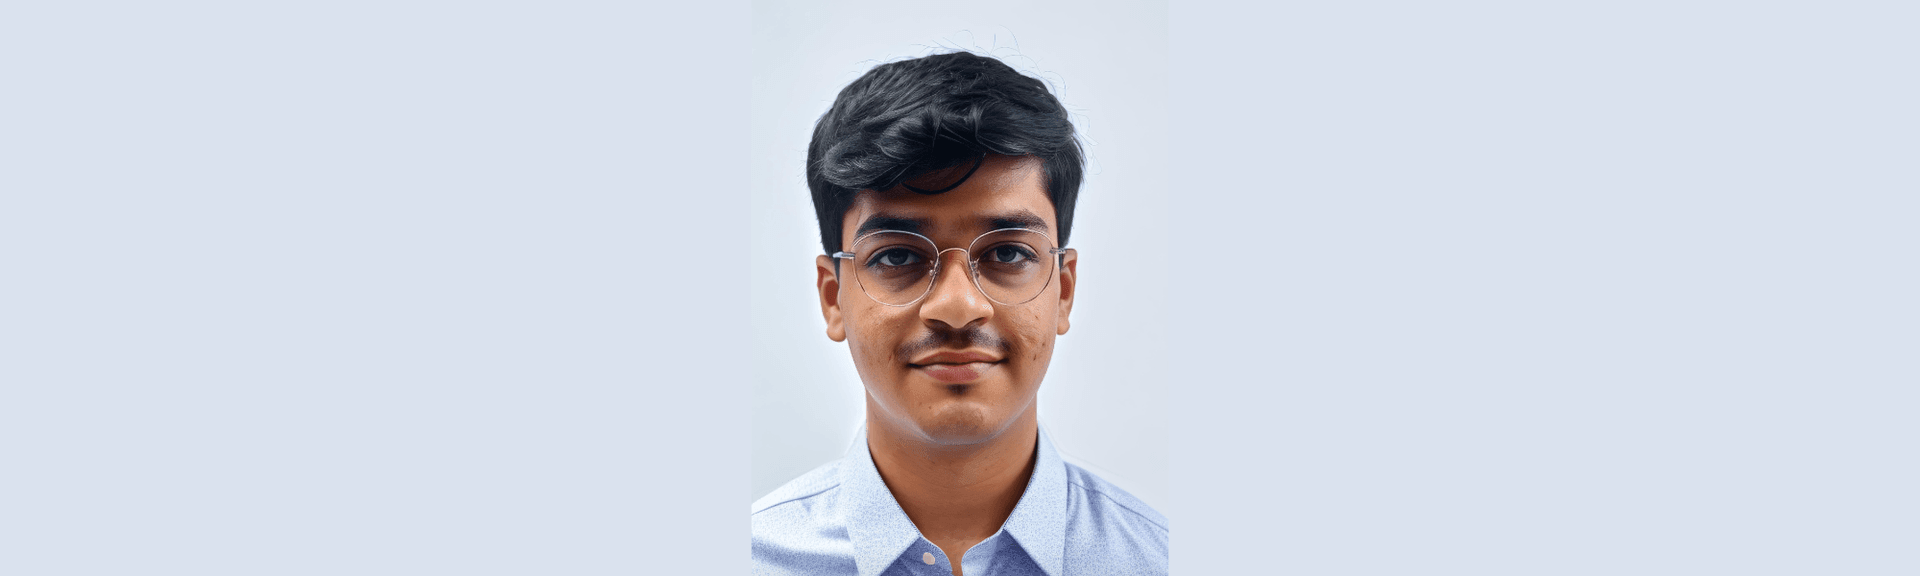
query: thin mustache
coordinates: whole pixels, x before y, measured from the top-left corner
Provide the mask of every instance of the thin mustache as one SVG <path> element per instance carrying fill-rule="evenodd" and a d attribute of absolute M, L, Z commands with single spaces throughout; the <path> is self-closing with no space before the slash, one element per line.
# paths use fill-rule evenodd
<path fill-rule="evenodd" d="M 923 352 L 945 348 L 960 350 L 971 348 L 978 348 L 992 351 L 1003 357 L 1006 356 L 1006 341 L 984 330 L 977 328 L 968 328 L 959 330 L 934 331 L 901 346 L 897 353 L 899 357 L 909 360 L 920 357 Z"/>

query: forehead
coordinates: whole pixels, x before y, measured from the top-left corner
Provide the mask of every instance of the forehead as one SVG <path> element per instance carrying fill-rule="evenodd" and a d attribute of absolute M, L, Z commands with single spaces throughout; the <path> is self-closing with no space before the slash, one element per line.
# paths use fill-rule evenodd
<path fill-rule="evenodd" d="M 972 175 L 954 189 L 938 194 L 922 194 L 899 187 L 884 191 L 861 191 L 843 219 L 843 244 L 849 244 L 862 233 L 862 229 L 905 229 L 937 240 L 960 240 L 992 229 L 1008 227 L 1035 228 L 1054 238 L 1055 212 L 1047 193 L 1042 162 L 1036 158 L 989 155 Z M 943 189 L 973 166 L 969 161 L 953 169 L 935 172 L 907 183 L 923 189 Z"/>

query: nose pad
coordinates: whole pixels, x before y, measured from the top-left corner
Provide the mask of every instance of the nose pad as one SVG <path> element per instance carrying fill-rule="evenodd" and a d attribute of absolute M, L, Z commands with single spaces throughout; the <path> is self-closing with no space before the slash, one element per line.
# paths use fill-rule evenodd
<path fill-rule="evenodd" d="M 970 262 L 970 256 L 965 248 L 955 248 L 942 249 L 936 256 L 936 282 L 940 275 L 937 271 L 945 268 L 945 255 L 949 252 L 960 251 L 960 255 L 959 262 L 963 273 L 970 282 L 973 278 L 973 272 Z"/>
<path fill-rule="evenodd" d="M 937 253 L 935 282 L 919 310 L 919 315 L 927 321 L 938 322 L 954 328 L 969 326 L 991 316 L 994 312 L 992 299 L 986 296 L 975 279 L 972 263 L 964 248 L 951 248 Z M 938 283 L 946 280 L 940 277 L 954 275 L 937 273 L 946 269 L 946 263 L 940 258 L 950 251 L 959 251 L 962 255 L 959 264 L 962 278 L 952 279 L 962 284 L 961 288 L 953 289 L 942 288 Z"/>
<path fill-rule="evenodd" d="M 968 288 L 976 290 L 978 289 L 974 276 L 974 271 L 971 265 L 970 256 L 965 248 L 955 248 L 942 249 L 936 256 L 935 269 L 933 280 L 934 284 L 932 291 L 938 291 L 940 279 L 950 274 L 941 273 L 946 267 L 945 255 L 949 252 L 959 251 L 960 255 L 958 261 L 961 268 L 960 272 Z"/>

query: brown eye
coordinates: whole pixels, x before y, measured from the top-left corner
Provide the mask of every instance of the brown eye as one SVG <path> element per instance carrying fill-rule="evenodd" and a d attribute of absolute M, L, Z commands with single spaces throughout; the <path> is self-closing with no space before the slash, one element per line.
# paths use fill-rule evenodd
<path fill-rule="evenodd" d="M 989 251 L 988 258 L 990 262 L 1004 264 L 1013 264 L 1025 262 L 1035 258 L 1034 253 L 1026 248 L 1015 245 L 1002 245 L 994 247 Z"/>
<path fill-rule="evenodd" d="M 922 261 L 922 256 L 910 250 L 899 248 L 885 250 L 877 254 L 871 259 L 870 264 L 889 267 L 901 267 L 913 265 Z"/>

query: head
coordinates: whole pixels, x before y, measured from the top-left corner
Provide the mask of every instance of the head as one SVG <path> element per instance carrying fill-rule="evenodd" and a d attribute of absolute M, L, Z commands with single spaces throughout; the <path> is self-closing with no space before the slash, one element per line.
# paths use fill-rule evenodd
<path fill-rule="evenodd" d="M 869 425 L 934 444 L 963 445 L 987 442 L 1034 412 L 1039 387 L 1051 359 L 1055 338 L 1066 333 L 1076 285 L 1077 253 L 1065 248 L 1084 161 L 1064 106 L 1040 83 L 991 58 L 956 52 L 880 65 L 845 88 L 817 125 L 808 154 L 807 173 L 826 254 L 817 257 L 817 285 L 830 339 L 846 342 L 867 392 Z M 915 264 L 934 273 L 906 295 L 877 298 L 876 269 Z M 994 280 L 1017 270 L 1032 271 L 1031 290 L 1014 296 Z M 876 238 L 910 238 L 927 248 L 884 252 Z"/>

